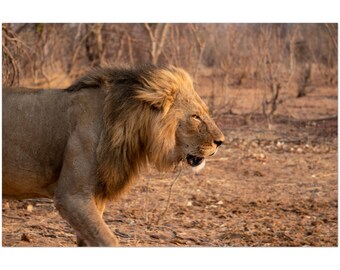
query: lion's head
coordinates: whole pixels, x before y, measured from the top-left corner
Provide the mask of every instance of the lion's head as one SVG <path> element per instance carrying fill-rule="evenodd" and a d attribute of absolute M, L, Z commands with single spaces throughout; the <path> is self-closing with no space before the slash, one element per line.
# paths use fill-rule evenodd
<path fill-rule="evenodd" d="M 162 149 L 155 149 L 156 158 L 159 153 L 169 156 L 165 161 L 177 163 L 183 160 L 192 167 L 200 169 L 204 167 L 206 157 L 214 155 L 217 151 L 218 147 L 223 143 L 224 136 L 209 115 L 208 109 L 206 105 L 195 91 L 190 76 L 182 69 L 173 67 L 169 67 L 149 71 L 140 76 L 140 80 L 142 87 L 138 89 L 136 97 L 140 100 L 148 103 L 154 109 L 155 113 L 159 118 L 156 117 L 158 125 L 155 122 L 150 130 L 155 138 L 154 142 L 161 141 Z M 160 122 L 165 124 L 165 129 L 161 128 Z"/>

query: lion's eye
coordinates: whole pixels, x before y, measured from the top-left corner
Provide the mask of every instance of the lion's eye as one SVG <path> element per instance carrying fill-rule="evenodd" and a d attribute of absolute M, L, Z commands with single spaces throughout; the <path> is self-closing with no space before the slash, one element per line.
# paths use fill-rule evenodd
<path fill-rule="evenodd" d="M 193 116 L 192 114 L 192 118 L 196 120 L 200 120 L 199 121 L 201 120 L 199 115 L 194 114 Z"/>

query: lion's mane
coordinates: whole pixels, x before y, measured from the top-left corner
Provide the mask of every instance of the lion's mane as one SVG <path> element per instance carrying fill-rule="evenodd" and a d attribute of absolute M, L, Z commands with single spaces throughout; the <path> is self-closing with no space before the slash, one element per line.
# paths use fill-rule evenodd
<path fill-rule="evenodd" d="M 78 91 L 84 88 L 94 88 L 105 92 L 105 100 L 103 110 L 104 129 L 97 149 L 98 171 L 99 181 L 96 192 L 97 196 L 107 199 L 113 199 L 123 191 L 136 177 L 142 168 L 149 162 L 154 163 L 159 170 L 167 170 L 172 168 L 177 164 L 174 159 L 175 143 L 175 134 L 178 123 L 176 114 L 181 112 L 169 110 L 176 101 L 176 97 L 183 88 L 192 87 L 192 81 L 188 74 L 182 69 L 173 67 L 157 67 L 150 65 L 134 69 L 128 68 L 97 68 L 69 87 L 66 91 Z"/>

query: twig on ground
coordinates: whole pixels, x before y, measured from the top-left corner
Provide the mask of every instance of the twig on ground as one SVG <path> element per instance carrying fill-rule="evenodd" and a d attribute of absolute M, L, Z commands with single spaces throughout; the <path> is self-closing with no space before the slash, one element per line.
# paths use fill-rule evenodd
<path fill-rule="evenodd" d="M 155 223 L 157 225 L 158 225 L 160 221 L 165 215 L 169 207 L 172 193 L 172 190 L 179 177 L 180 176 L 182 171 L 182 167 L 181 167 L 179 172 L 175 179 L 174 180 L 170 187 L 170 189 L 169 193 L 166 207 L 162 214 L 161 214 Z"/>
<path fill-rule="evenodd" d="M 14 216 L 11 216 L 3 214 L 2 213 L 2 217 L 6 217 L 7 218 L 20 220 L 24 221 L 27 219 L 23 218 Z"/>

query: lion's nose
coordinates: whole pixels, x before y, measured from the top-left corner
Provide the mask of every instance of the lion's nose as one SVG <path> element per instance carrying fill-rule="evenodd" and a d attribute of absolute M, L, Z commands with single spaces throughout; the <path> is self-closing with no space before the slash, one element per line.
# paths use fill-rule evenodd
<path fill-rule="evenodd" d="M 217 146 L 218 147 L 224 142 L 221 140 L 214 140 L 214 142 Z"/>

